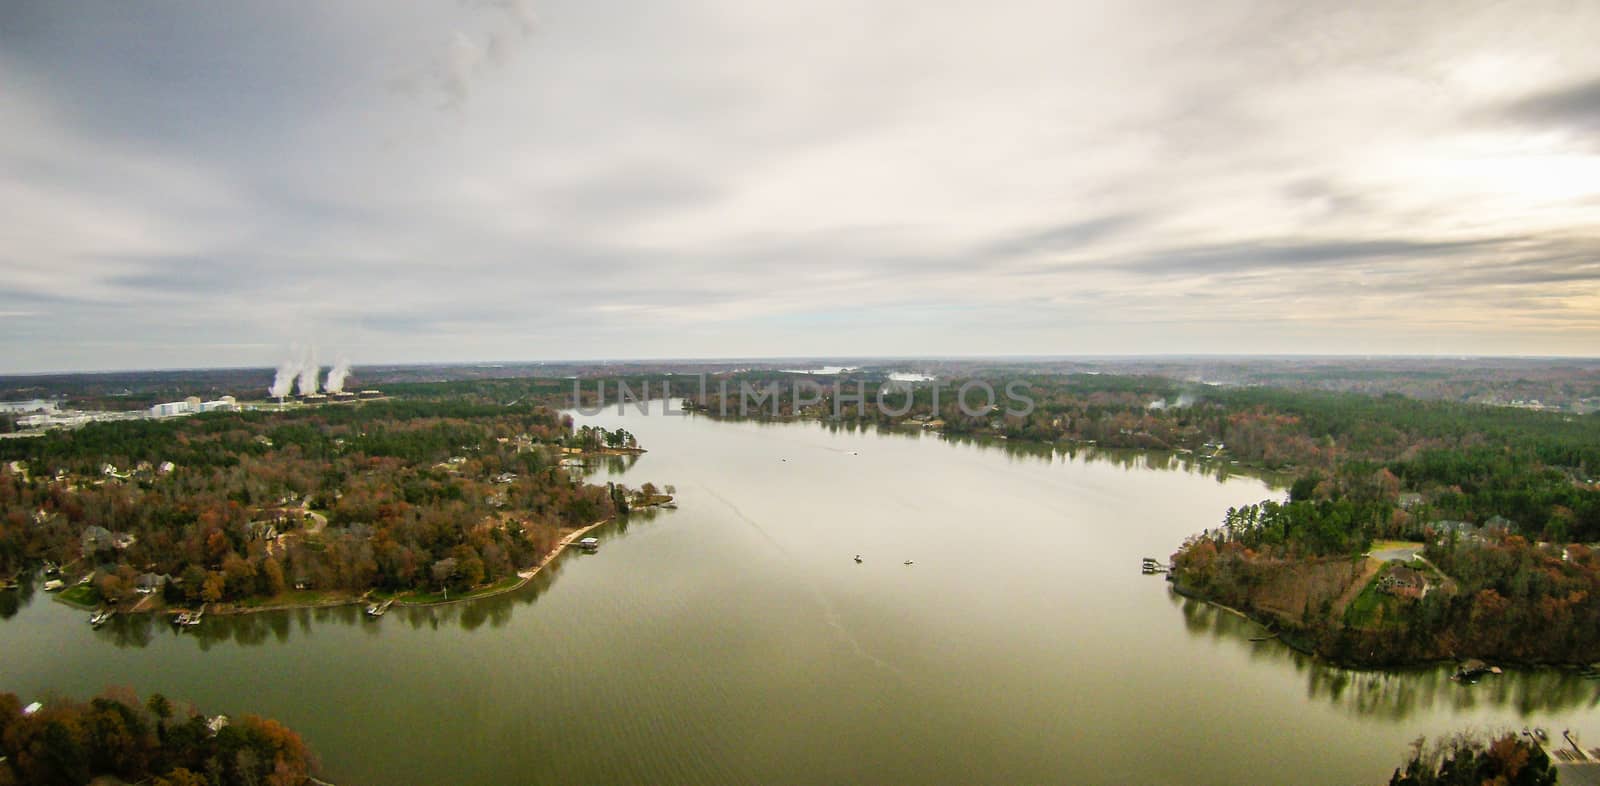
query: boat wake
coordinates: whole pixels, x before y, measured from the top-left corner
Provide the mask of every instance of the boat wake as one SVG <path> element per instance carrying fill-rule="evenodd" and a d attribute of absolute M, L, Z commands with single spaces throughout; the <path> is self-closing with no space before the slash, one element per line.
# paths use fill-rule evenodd
<path fill-rule="evenodd" d="M 821 611 L 822 619 L 855 654 L 879 668 L 902 678 L 907 676 L 901 669 L 868 651 L 843 623 L 832 603 L 815 583 L 807 581 L 806 587 Z M 730 501 L 710 488 L 701 486 L 702 490 L 732 511 L 736 517 L 754 530 L 788 561 L 793 562 L 793 555 L 760 524 Z M 806 576 L 810 573 L 803 569 L 795 572 L 801 576 Z"/>

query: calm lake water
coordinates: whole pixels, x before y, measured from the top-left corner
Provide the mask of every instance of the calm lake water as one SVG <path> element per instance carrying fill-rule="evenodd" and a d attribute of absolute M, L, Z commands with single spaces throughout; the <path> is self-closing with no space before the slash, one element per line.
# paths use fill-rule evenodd
<path fill-rule="evenodd" d="M 95 632 L 80 613 L 37 593 L 0 595 L 0 687 L 29 700 L 56 692 L 81 698 L 112 684 L 184 698 L 211 712 L 255 712 L 281 719 L 306 735 L 338 784 L 709 784 L 810 783 L 1348 784 L 1385 782 L 1409 741 L 1422 734 L 1534 724 L 1599 732 L 1596 683 L 1556 671 L 1519 673 L 1463 688 L 1436 669 L 1401 673 L 1350 672 L 1324 667 L 1273 642 L 1253 643 L 1254 625 L 1173 595 L 1161 579 L 1139 574 L 1140 557 L 1169 555 L 1185 536 L 1216 523 L 1225 508 L 1274 494 L 1260 479 L 1218 476 L 1170 457 L 1079 452 L 951 442 L 932 435 L 830 429 L 815 423 L 769 424 L 641 415 L 580 417 L 580 421 L 629 428 L 651 452 L 597 468 L 594 480 L 676 485 L 680 507 L 603 528 L 598 554 L 569 554 L 522 592 L 462 605 L 393 611 L 380 621 L 364 621 L 355 607 L 210 619 L 195 633 L 177 634 L 160 619 L 123 617 Z"/>

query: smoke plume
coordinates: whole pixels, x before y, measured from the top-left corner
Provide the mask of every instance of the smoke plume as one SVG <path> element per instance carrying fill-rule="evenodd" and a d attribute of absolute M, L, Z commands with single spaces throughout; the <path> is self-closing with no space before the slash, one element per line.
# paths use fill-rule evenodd
<path fill-rule="evenodd" d="M 343 392 L 344 383 L 351 371 L 348 359 L 341 356 L 331 369 L 326 379 L 325 388 L 330 395 Z"/>
<path fill-rule="evenodd" d="M 303 396 L 318 393 L 318 377 L 320 370 L 316 360 L 314 350 L 308 350 L 303 358 L 299 368 L 298 387 L 299 393 Z"/>
<path fill-rule="evenodd" d="M 269 395 L 274 398 L 282 398 L 290 395 L 299 370 L 299 365 L 296 361 L 288 360 L 278 366 L 274 379 L 269 389 Z"/>

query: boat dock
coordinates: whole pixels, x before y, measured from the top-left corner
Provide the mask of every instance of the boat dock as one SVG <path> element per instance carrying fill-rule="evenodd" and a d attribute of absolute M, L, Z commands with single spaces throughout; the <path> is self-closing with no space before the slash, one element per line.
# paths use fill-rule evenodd
<path fill-rule="evenodd" d="M 365 611 L 366 615 L 370 618 L 377 618 L 384 615 L 395 601 L 393 598 L 377 603 L 368 605 Z"/>
<path fill-rule="evenodd" d="M 1146 575 L 1169 572 L 1170 567 L 1154 558 L 1146 557 L 1142 560 L 1141 572 Z"/>

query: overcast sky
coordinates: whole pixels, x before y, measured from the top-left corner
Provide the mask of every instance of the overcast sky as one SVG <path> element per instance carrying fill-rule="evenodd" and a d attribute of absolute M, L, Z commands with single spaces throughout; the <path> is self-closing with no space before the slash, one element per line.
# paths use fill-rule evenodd
<path fill-rule="evenodd" d="M 275 364 L 300 346 L 362 362 L 741 356 L 1193 353 L 1600 354 L 1600 2 L 1190 2 L 606 0 L 436 2 L 0 2 L 0 372 Z"/>

